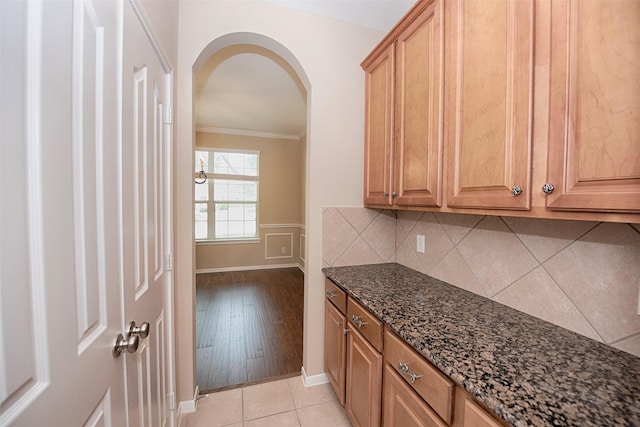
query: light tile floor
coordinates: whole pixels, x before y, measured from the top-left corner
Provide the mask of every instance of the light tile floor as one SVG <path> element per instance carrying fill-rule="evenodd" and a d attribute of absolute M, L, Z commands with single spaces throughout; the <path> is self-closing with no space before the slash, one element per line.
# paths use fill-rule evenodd
<path fill-rule="evenodd" d="M 209 394 L 199 399 L 196 412 L 187 415 L 181 422 L 181 427 L 211 427 L 215 426 L 250 427 L 275 427 L 288 426 L 315 427 L 351 427 L 343 407 L 339 403 L 329 384 L 323 384 L 311 387 L 304 387 L 301 376 Z"/>

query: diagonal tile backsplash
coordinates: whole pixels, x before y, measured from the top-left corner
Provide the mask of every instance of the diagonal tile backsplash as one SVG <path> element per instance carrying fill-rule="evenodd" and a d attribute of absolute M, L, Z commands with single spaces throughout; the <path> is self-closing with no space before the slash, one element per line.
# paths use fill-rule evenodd
<path fill-rule="evenodd" d="M 640 316 L 637 312 L 640 287 L 640 225 L 487 216 L 407 211 L 381 211 L 362 208 L 324 208 L 323 213 L 323 266 L 330 266 L 396 262 L 529 314 L 631 353 L 640 357 Z M 417 234 L 425 235 L 426 246 L 424 254 L 416 251 Z"/>
<path fill-rule="evenodd" d="M 395 244 L 396 221 L 394 211 L 382 211 L 360 208 L 338 208 L 330 207 L 323 209 L 323 233 L 322 238 L 323 252 L 323 266 L 334 266 L 357 265 L 391 262 L 395 262 Z"/>

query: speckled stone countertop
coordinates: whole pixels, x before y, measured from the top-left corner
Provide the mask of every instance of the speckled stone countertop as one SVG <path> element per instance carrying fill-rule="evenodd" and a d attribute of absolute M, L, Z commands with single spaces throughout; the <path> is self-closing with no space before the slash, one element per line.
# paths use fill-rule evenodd
<path fill-rule="evenodd" d="M 380 264 L 361 266 L 324 268 L 323 272 L 455 382 L 463 387 L 509 424 L 516 426 L 640 426 L 640 358 L 631 355 L 451 285 L 398 264 Z"/>

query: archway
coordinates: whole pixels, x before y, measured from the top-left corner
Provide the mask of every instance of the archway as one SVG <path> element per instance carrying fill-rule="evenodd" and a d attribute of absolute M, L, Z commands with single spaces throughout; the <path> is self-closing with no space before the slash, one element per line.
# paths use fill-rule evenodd
<path fill-rule="evenodd" d="M 196 118 L 195 109 L 195 84 L 198 73 L 223 61 L 231 55 L 246 52 L 255 53 L 269 57 L 286 71 L 307 99 L 310 95 L 310 83 L 299 62 L 292 53 L 281 44 L 268 37 L 253 33 L 235 33 L 222 36 L 214 40 L 204 48 L 194 63 L 192 70 L 193 74 L 192 103 L 192 116 Z M 304 182 L 308 182 L 307 155 L 304 159 Z M 306 208 L 308 194 L 305 188 L 304 192 L 304 204 Z M 305 291 L 305 309 L 304 318 L 306 323 L 307 316 L 306 303 L 307 294 Z M 306 107 L 307 125 L 310 105 L 307 100 Z M 306 225 L 306 218 L 303 217 L 302 223 Z M 303 349 L 307 346 L 303 341 Z M 303 240 L 300 241 L 303 246 Z"/>

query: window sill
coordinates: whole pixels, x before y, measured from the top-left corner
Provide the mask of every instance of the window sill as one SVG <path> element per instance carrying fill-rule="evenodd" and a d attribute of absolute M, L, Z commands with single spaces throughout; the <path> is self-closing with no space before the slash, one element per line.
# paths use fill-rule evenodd
<path fill-rule="evenodd" d="M 196 246 L 215 245 L 227 245 L 231 244 L 235 245 L 242 244 L 257 244 L 261 243 L 261 238 L 251 238 L 249 239 L 228 239 L 206 240 L 196 240 L 195 242 Z"/>

